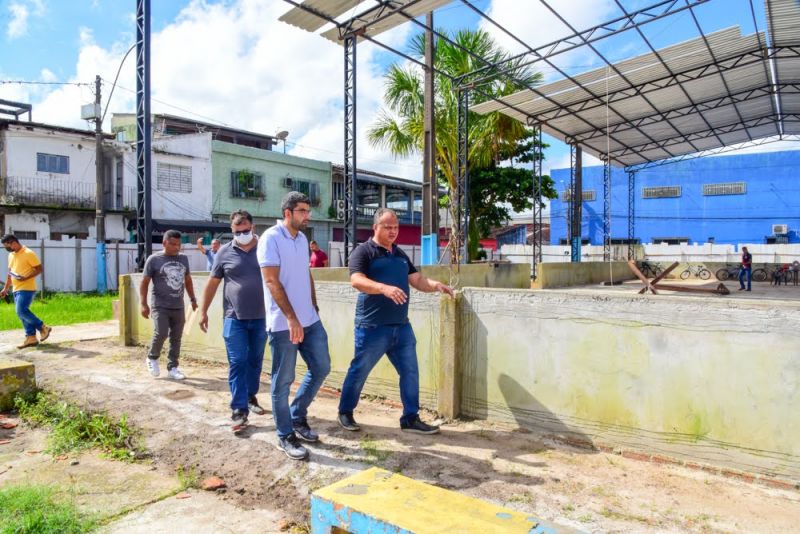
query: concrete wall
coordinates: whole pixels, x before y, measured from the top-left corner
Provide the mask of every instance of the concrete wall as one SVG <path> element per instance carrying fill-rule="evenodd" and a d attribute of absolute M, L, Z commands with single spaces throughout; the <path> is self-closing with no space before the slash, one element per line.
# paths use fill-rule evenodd
<path fill-rule="evenodd" d="M 530 284 L 530 268 L 521 264 L 471 264 L 460 266 L 458 273 L 451 273 L 450 267 L 441 265 L 423 266 L 418 266 L 419 271 L 426 277 L 448 284 L 457 283 L 459 287 L 528 288 Z M 333 268 L 319 268 L 312 271 L 316 281 L 349 282 L 349 270 L 345 267 L 335 267 Z"/>
<path fill-rule="evenodd" d="M 579 263 L 547 263 L 539 264 L 537 271 L 537 277 L 533 287 L 540 289 L 596 284 L 611 280 L 617 281 L 633 279 L 634 277 L 626 262 L 583 262 Z"/>
<path fill-rule="evenodd" d="M 797 479 L 800 475 L 800 358 L 800 308 L 795 304 L 686 297 L 641 297 L 599 292 L 593 295 L 540 291 L 465 289 L 460 307 L 461 336 L 462 412 L 466 416 L 514 421 L 524 427 L 536 427 L 577 440 L 646 450 L 682 458 Z"/>

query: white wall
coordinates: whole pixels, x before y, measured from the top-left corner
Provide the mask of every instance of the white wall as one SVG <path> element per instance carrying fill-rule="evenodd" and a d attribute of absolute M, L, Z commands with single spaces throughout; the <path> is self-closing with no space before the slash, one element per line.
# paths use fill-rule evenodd
<path fill-rule="evenodd" d="M 95 140 L 93 134 L 82 135 L 75 133 L 39 128 L 30 128 L 19 125 L 9 125 L 8 130 L 4 132 L 6 159 L 6 174 L 10 177 L 26 177 L 48 179 L 55 182 L 66 180 L 80 181 L 95 184 Z M 37 172 L 37 153 L 44 153 L 69 157 L 69 174 Z"/>
<path fill-rule="evenodd" d="M 50 224 L 48 214 L 43 214 L 22 212 L 18 214 L 9 214 L 5 215 L 5 233 L 13 233 L 21 231 L 32 231 L 37 232 L 37 239 L 50 238 Z"/>

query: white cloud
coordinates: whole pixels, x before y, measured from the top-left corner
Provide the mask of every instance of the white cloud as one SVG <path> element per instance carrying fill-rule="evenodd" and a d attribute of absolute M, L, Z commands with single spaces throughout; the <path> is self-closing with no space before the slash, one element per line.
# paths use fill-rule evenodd
<path fill-rule="evenodd" d="M 29 14 L 30 14 L 27 6 L 17 3 L 11 3 L 8 7 L 11 17 L 11 19 L 8 24 L 6 33 L 9 39 L 13 39 L 21 37 L 27 33 L 27 26 Z"/>
<path fill-rule="evenodd" d="M 190 2 L 172 22 L 153 34 L 151 56 L 152 111 L 178 115 L 212 118 L 238 128 L 274 135 L 280 128 L 290 131 L 287 148 L 293 154 L 341 163 L 343 151 L 343 52 L 341 46 L 278 21 L 278 17 L 291 6 L 271 0 L 240 0 L 231 4 L 210 4 L 198 0 Z M 381 104 L 383 91 L 382 71 L 376 63 L 382 49 L 365 42 L 358 47 L 358 145 L 359 167 L 410 178 L 420 178 L 421 165 L 416 158 L 396 162 L 387 151 L 372 148 L 366 140 L 365 133 Z M 81 46 L 72 81 L 92 84 L 96 73 L 104 78 L 103 93 L 106 100 L 120 61 L 132 42 L 121 42 L 108 49 L 95 44 L 90 28 L 80 28 L 79 35 Z M 63 86 L 51 91 L 43 98 L 33 100 L 36 120 L 83 127 L 87 124 L 79 119 L 79 106 L 93 100 L 92 87 Z M 134 112 L 135 106 L 135 51 L 125 61 L 105 125 L 108 130 L 111 112 Z M 385 37 L 395 44 L 402 41 L 411 27 L 388 32 Z"/>

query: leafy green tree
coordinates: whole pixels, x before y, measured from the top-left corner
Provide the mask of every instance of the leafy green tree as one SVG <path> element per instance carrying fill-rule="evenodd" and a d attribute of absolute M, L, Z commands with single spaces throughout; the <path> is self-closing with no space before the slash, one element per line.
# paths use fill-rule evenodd
<path fill-rule="evenodd" d="M 440 73 L 435 74 L 436 87 L 434 109 L 436 136 L 436 158 L 441 180 L 451 192 L 455 190 L 457 174 L 457 121 L 458 95 L 453 80 L 461 77 L 464 84 L 480 81 L 479 90 L 471 91 L 470 100 L 473 106 L 494 97 L 503 97 L 521 90 L 524 85 L 534 86 L 542 82 L 542 74 L 529 69 L 500 47 L 486 31 L 469 29 L 458 31 L 448 37 L 458 45 L 438 40 L 433 64 Z M 509 209 L 521 210 L 531 207 L 533 179 L 530 169 L 500 165 L 509 162 L 513 165 L 531 162 L 534 157 L 543 157 L 542 147 L 535 146 L 531 130 L 511 117 L 497 112 L 484 115 L 470 113 L 468 120 L 470 183 L 469 203 L 472 221 L 468 230 L 470 256 L 474 257 L 480 236 L 509 218 Z M 424 144 L 424 72 L 418 65 L 391 65 L 385 77 L 385 105 L 368 134 L 370 144 L 388 149 L 395 155 L 404 157 L 422 153 Z M 424 61 L 425 34 L 418 34 L 411 41 L 409 55 Z M 478 58 L 484 58 L 494 64 L 502 64 L 507 73 L 502 73 L 494 68 L 483 69 L 479 74 L 469 74 L 487 66 Z M 554 193 L 550 177 L 543 177 L 543 197 L 553 198 Z"/>

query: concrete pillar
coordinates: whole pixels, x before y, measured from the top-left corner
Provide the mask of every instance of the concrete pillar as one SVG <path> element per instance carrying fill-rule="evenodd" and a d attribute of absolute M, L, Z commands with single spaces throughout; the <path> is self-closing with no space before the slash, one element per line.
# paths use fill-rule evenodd
<path fill-rule="evenodd" d="M 459 315 L 462 297 L 459 291 L 454 299 L 442 294 L 440 301 L 440 359 L 438 403 L 437 410 L 440 416 L 452 419 L 459 416 L 461 404 L 461 383 L 460 348 L 460 319 Z"/>
<path fill-rule="evenodd" d="M 4 411 L 12 409 L 14 405 L 14 399 L 17 394 L 34 390 L 36 385 L 35 380 L 35 372 L 34 365 L 29 362 L 12 358 L 4 357 L 0 359 L 0 411 Z"/>

